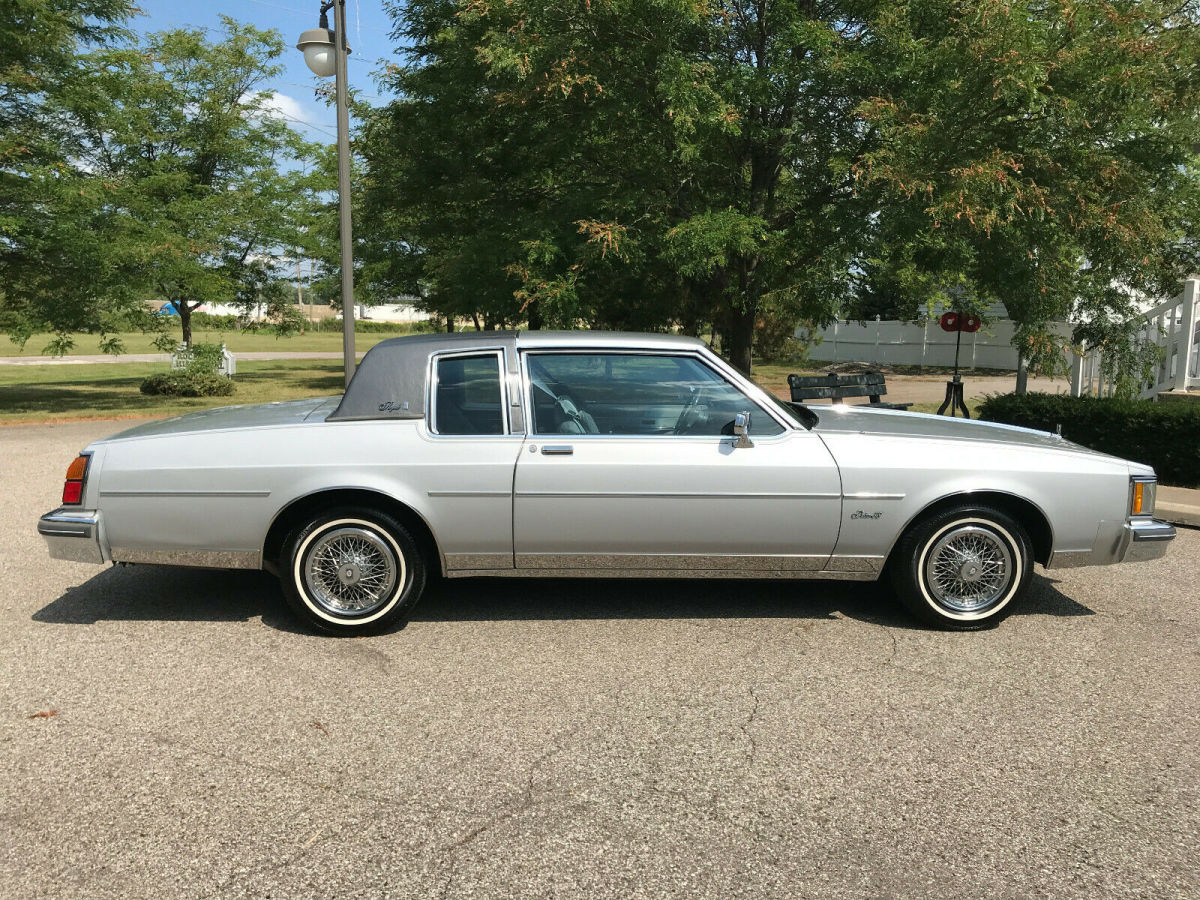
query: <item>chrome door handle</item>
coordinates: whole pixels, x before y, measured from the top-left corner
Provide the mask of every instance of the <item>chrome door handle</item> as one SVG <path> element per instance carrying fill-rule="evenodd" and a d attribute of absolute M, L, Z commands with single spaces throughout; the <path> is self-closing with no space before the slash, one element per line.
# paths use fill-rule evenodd
<path fill-rule="evenodd" d="M 544 455 L 573 455 L 573 445 L 543 445 L 540 452 Z"/>

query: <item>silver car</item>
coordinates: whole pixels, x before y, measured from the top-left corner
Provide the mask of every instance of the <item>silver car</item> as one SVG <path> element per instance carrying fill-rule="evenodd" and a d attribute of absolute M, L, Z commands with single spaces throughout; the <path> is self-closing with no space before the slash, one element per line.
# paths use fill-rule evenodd
<path fill-rule="evenodd" d="M 53 557 L 80 561 L 259 569 L 277 572 L 290 607 L 308 624 L 339 635 L 374 632 L 395 624 L 416 604 L 432 571 L 450 576 L 890 579 L 902 604 L 925 621 L 960 630 L 995 623 L 1027 587 L 1036 561 L 1048 569 L 1153 559 L 1163 555 L 1175 529 L 1153 517 L 1156 481 L 1152 468 L 1090 451 L 1051 434 L 1013 427 L 854 406 L 807 407 L 782 403 L 736 372 L 698 340 L 679 336 L 535 331 L 416 336 L 384 341 L 367 354 L 343 397 L 217 409 L 146 423 L 88 446 L 69 468 L 62 505 L 38 522 Z"/>

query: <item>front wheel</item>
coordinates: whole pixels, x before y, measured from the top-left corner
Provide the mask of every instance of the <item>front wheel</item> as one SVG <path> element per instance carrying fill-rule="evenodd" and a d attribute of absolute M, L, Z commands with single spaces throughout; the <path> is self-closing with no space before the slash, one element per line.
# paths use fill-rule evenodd
<path fill-rule="evenodd" d="M 285 543 L 283 558 L 287 564 L 280 574 L 285 600 L 301 620 L 326 632 L 344 635 L 374 634 L 400 621 L 420 597 L 426 578 L 425 566 L 414 540 L 400 523 L 388 515 L 374 510 L 339 509 L 321 512 L 293 532 Z"/>
<path fill-rule="evenodd" d="M 939 627 L 957 630 L 970 630 L 992 626 L 1003 616 L 1010 603 L 1024 591 L 1031 577 L 1033 564 L 1031 542 L 1025 529 L 1008 515 L 991 507 L 962 506 L 939 513 L 914 525 L 899 541 L 891 569 L 892 583 L 903 605 L 920 618 Z"/>

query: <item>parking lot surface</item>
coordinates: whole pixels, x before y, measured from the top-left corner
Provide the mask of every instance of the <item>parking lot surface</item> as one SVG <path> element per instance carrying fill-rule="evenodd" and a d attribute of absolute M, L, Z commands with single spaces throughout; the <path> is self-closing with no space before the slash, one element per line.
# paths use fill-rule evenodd
<path fill-rule="evenodd" d="M 1165 559 L 1147 564 L 1035 574 L 1030 597 L 993 631 L 962 634 L 927 631 L 902 614 L 883 586 L 843 583 L 470 580 L 437 585 L 404 628 L 375 638 L 333 640 L 295 627 L 271 578 L 263 574 L 141 567 L 104 569 L 50 560 L 35 529 L 37 515 L 55 506 L 66 464 L 87 441 L 119 429 L 119 422 L 0 428 L 0 898 L 814 897 L 1200 897 L 1200 722 L 1199 531 L 1183 530 Z"/>

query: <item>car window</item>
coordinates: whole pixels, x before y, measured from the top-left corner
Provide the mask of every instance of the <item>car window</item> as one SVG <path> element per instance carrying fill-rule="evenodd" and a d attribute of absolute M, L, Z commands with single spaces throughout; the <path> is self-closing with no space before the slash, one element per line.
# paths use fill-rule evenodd
<path fill-rule="evenodd" d="M 504 433 L 499 356 L 493 352 L 484 355 L 441 358 L 437 360 L 437 377 L 433 427 L 436 433 L 444 435 L 488 435 Z"/>
<path fill-rule="evenodd" d="M 583 354 L 528 354 L 534 434 L 576 434 L 713 436 L 730 435 L 736 413 L 752 412 L 751 435 L 772 436 L 785 429 L 763 409 L 703 362 L 688 356 L 599 353 Z"/>

